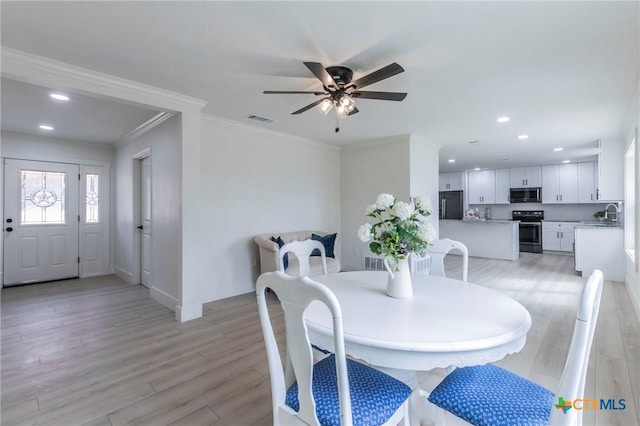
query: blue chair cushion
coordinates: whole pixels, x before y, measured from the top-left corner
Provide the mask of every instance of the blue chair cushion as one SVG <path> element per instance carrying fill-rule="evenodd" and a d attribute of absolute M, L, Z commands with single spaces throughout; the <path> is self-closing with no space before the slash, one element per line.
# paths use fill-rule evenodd
<path fill-rule="evenodd" d="M 382 372 L 347 358 L 347 366 L 352 408 L 353 426 L 381 425 L 390 418 L 411 394 L 411 389 L 405 384 Z M 340 426 L 340 414 L 335 359 L 333 354 L 314 364 L 312 389 L 316 405 L 316 413 L 321 425 L 326 426 Z M 287 389 L 286 404 L 297 412 L 299 407 L 297 381 Z"/>
<path fill-rule="evenodd" d="M 281 248 L 285 243 L 281 236 L 276 237 L 272 236 L 271 238 L 270 236 L 270 240 L 278 244 L 279 248 Z M 283 256 L 283 266 L 285 270 L 288 268 L 288 253 Z"/>
<path fill-rule="evenodd" d="M 321 236 L 312 232 L 312 240 L 320 241 L 323 245 L 325 249 L 325 253 L 326 257 L 331 258 L 335 258 L 334 250 L 335 242 L 337 237 L 337 233 L 331 234 L 325 236 Z M 320 250 L 314 249 L 310 255 L 311 256 L 321 256 Z"/>
<path fill-rule="evenodd" d="M 428 398 L 430 402 L 441 408 L 446 410 L 468 422 L 478 426 L 497 426 L 516 425 L 520 426 L 548 424 L 551 411 L 554 402 L 554 393 L 539 385 L 494 365 L 488 364 L 482 366 L 466 367 L 457 369 L 450 373 L 433 391 Z"/>

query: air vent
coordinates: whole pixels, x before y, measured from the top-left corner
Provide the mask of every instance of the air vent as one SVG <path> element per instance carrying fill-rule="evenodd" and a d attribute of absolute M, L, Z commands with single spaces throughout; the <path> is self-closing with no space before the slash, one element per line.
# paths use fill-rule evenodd
<path fill-rule="evenodd" d="M 364 270 L 367 271 L 385 271 L 384 263 L 383 262 L 383 258 L 380 258 L 368 256 L 364 256 Z"/>
<path fill-rule="evenodd" d="M 271 119 L 267 118 L 256 115 L 249 115 L 248 118 L 254 120 L 267 123 L 271 123 L 274 121 Z"/>

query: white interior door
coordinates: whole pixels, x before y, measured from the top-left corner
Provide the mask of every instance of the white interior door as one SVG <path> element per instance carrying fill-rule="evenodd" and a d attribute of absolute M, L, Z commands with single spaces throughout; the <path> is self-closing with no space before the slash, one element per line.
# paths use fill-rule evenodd
<path fill-rule="evenodd" d="M 147 287 L 151 287 L 151 249 L 152 245 L 151 207 L 151 165 L 150 156 L 141 160 L 140 169 L 140 213 L 141 213 L 139 230 L 141 228 L 140 261 L 141 268 L 140 275 L 142 284 Z"/>
<path fill-rule="evenodd" d="M 78 187 L 79 169 L 77 165 L 58 163 L 5 159 L 4 215 L 4 285 L 12 285 L 77 277 L 79 272 L 78 257 L 78 233 L 79 227 L 78 204 Z"/>

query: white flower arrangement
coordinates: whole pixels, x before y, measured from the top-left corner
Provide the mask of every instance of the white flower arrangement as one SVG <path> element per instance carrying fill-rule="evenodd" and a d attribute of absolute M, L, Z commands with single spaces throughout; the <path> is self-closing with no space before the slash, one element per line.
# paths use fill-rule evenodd
<path fill-rule="evenodd" d="M 364 223 L 358 230 L 358 236 L 361 241 L 369 244 L 369 248 L 374 254 L 384 256 L 390 264 L 397 265 L 398 260 L 405 259 L 412 253 L 422 256 L 427 253 L 429 245 L 435 240 L 435 230 L 426 218 L 431 215 L 431 200 L 427 197 L 417 197 L 411 202 L 397 201 L 393 195 L 383 193 L 378 195 L 376 202 L 366 208 L 366 216 L 379 220 L 376 224 Z"/>

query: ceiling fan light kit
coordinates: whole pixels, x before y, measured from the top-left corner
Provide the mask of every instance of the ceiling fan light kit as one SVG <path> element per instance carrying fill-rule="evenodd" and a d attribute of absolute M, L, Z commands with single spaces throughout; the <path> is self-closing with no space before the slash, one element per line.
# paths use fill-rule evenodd
<path fill-rule="evenodd" d="M 327 96 L 292 113 L 292 115 L 300 114 L 315 107 L 325 116 L 335 107 L 336 113 L 336 118 L 343 118 L 358 113 L 354 98 L 377 100 L 403 101 L 407 94 L 398 92 L 384 92 L 364 91 L 358 90 L 362 88 L 405 71 L 402 67 L 395 62 L 376 71 L 362 77 L 356 81 L 352 81 L 353 71 L 347 67 L 339 66 L 333 66 L 325 68 L 322 64 L 314 62 L 304 62 L 305 66 L 321 81 L 324 91 L 264 91 L 263 94 L 312 94 L 316 96 Z M 336 133 L 340 131 L 336 123 Z"/>

